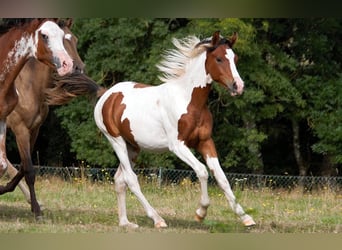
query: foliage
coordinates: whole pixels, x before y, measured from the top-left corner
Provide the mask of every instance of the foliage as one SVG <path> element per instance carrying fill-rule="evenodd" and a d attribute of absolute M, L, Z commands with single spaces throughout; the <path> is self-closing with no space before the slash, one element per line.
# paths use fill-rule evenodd
<path fill-rule="evenodd" d="M 214 117 L 214 128 L 213 135 L 223 167 L 231 171 L 248 172 L 283 173 L 282 165 L 287 165 L 295 175 L 298 170 L 294 156 L 292 122 L 299 124 L 301 133 L 298 148 L 313 173 L 321 173 L 314 167 L 321 164 L 324 158 L 328 157 L 333 165 L 342 162 L 340 154 L 342 135 L 340 127 L 341 113 L 339 102 L 341 98 L 341 70 L 342 46 L 341 42 L 342 20 L 330 18 L 296 19 L 248 19 L 226 18 L 180 19 L 98 18 L 76 19 L 72 31 L 77 35 L 79 52 L 85 63 L 87 73 L 102 86 L 108 87 L 119 81 L 133 80 L 159 85 L 158 74 L 155 64 L 159 62 L 163 51 L 171 48 L 171 37 L 181 38 L 190 35 L 195 35 L 203 38 L 211 36 L 213 31 L 220 30 L 222 34 L 228 36 L 237 30 L 239 37 L 234 49 L 239 57 L 238 70 L 246 85 L 244 95 L 232 98 L 225 89 L 215 84 L 209 98 L 209 105 Z M 92 115 L 94 103 L 78 98 L 67 106 L 59 107 L 57 113 L 72 142 L 65 146 L 75 153 L 78 160 L 85 160 L 88 164 L 108 167 L 117 165 L 115 156 L 106 140 L 95 127 Z M 177 167 L 183 164 L 171 154 L 155 155 L 144 153 L 138 159 L 138 166 L 158 166 Z"/>

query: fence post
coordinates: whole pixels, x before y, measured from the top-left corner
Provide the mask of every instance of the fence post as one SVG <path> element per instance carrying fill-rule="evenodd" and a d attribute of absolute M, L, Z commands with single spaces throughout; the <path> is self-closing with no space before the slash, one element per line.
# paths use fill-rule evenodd
<path fill-rule="evenodd" d="M 158 176 L 158 186 L 161 187 L 162 181 L 162 167 L 159 167 Z"/>

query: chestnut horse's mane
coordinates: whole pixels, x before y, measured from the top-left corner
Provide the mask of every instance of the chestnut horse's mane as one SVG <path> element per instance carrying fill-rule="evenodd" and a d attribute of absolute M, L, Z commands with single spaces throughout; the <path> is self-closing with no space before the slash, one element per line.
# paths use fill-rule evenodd
<path fill-rule="evenodd" d="M 12 28 L 16 27 L 20 27 L 26 24 L 31 22 L 35 18 L 1 18 L 0 21 L 0 35 L 5 33 Z"/>
<path fill-rule="evenodd" d="M 41 21 L 45 19 L 46 18 L 0 18 L 0 35 L 4 34 L 5 33 L 11 29 L 11 28 L 20 27 L 24 26 L 24 25 L 29 23 L 35 19 L 37 19 Z M 58 19 L 54 18 L 56 19 L 51 19 L 54 20 L 58 24 L 60 28 L 62 28 L 66 26 L 70 26 L 68 24 L 68 20 L 72 20 L 70 18 L 62 19 Z"/>

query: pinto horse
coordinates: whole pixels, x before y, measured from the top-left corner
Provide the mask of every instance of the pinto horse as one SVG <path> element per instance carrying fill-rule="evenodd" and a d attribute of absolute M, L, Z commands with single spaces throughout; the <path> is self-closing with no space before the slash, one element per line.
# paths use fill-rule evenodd
<path fill-rule="evenodd" d="M 38 135 L 40 127 L 47 117 L 49 110 L 48 105 L 61 105 L 67 103 L 73 98 L 80 95 L 86 95 L 95 96 L 100 89 L 98 85 L 84 74 L 84 64 L 79 55 L 77 49 L 77 39 L 71 31 L 72 19 L 68 19 L 57 22 L 65 33 L 64 44 L 66 50 L 72 58 L 74 65 L 73 73 L 63 77 L 55 77 L 54 70 L 44 64 L 33 58 L 28 61 L 20 72 L 15 81 L 16 90 L 19 96 L 19 100 L 17 105 L 7 118 L 7 126 L 12 130 L 15 135 L 21 161 L 21 167 L 27 171 L 34 171 L 31 156 L 32 151 Z M 30 192 L 21 180 L 18 185 L 29 203 L 31 203 L 31 194 L 35 193 L 34 187 L 34 183 L 28 183 Z M 8 161 L 8 167 L 7 172 L 11 178 L 15 177 L 18 172 Z"/>
<path fill-rule="evenodd" d="M 157 67 L 165 74 L 160 78 L 164 83 L 158 86 L 154 86 L 133 82 L 124 82 L 116 84 L 105 92 L 95 106 L 94 115 L 97 126 L 107 138 L 116 153 L 120 163 L 117 171 L 114 176 L 118 202 L 119 225 L 135 228 L 139 226 L 127 220 L 125 201 L 127 185 L 142 204 L 147 214 L 154 222 L 154 226 L 158 228 L 168 227 L 164 220 L 149 203 L 141 191 L 136 175 L 133 171 L 134 162 L 140 150 L 148 150 L 154 152 L 169 150 L 194 169 L 199 180 L 201 189 L 200 202 L 199 207 L 196 211 L 196 220 L 201 221 L 206 217 L 209 200 L 207 188 L 208 173 L 206 167 L 193 154 L 189 148 L 195 148 L 203 157 L 225 195 L 230 206 L 246 226 L 256 225 L 252 217 L 246 214 L 243 209 L 236 201 L 228 181 L 219 163 L 214 143 L 211 136 L 213 123 L 211 114 L 207 106 L 207 100 L 213 81 L 218 82 L 230 91 L 233 96 L 243 92 L 244 84 L 240 77 L 235 65 L 236 57 L 232 49 L 237 37 L 236 32 L 230 39 L 222 38 L 217 30 L 210 39 L 200 40 L 195 37 L 189 37 L 183 40 L 174 39 L 173 42 L 176 48 L 167 53 L 164 60 Z"/>
<path fill-rule="evenodd" d="M 50 67 L 57 70 L 57 72 L 61 77 L 73 71 L 73 61 L 65 49 L 63 44 L 64 32 L 54 21 L 45 19 L 8 19 L 6 25 L 1 26 L 0 47 L 0 139 L 0 174 L 6 171 L 8 164 L 6 153 L 5 141 L 6 131 L 6 118 L 14 109 L 18 101 L 18 95 L 14 83 L 15 79 L 28 60 L 33 57 Z M 22 169 L 16 177 L 9 183 L 5 186 L 0 186 L 0 194 L 13 190 L 23 176 L 30 187 L 34 181 L 34 172 L 27 169 Z M 41 212 L 40 208 L 36 200 L 35 193 L 31 192 L 31 206 L 32 210 L 36 216 L 40 216 Z"/>

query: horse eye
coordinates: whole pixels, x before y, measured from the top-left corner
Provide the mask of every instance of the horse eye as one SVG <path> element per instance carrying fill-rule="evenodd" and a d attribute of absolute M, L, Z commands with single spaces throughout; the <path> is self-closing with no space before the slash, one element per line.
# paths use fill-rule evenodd
<path fill-rule="evenodd" d="M 48 40 L 48 35 L 44 34 L 42 34 L 42 38 L 46 43 Z"/>
<path fill-rule="evenodd" d="M 220 63 L 223 61 L 221 57 L 217 57 L 216 60 L 219 64 Z"/>

